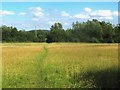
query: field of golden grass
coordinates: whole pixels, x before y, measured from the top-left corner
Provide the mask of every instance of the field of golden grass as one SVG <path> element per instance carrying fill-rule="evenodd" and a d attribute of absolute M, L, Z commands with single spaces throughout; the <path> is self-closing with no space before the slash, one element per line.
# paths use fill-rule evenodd
<path fill-rule="evenodd" d="M 2 72 L 3 73 L 2 82 L 3 86 L 1 87 L 8 88 L 6 87 L 13 88 L 43 88 L 47 87 L 50 88 L 58 88 L 73 87 L 71 88 L 78 87 L 84 88 L 103 87 L 117 87 L 117 78 L 118 72 L 117 74 L 118 66 L 118 44 L 95 44 L 75 43 L 50 43 L 52 44 L 42 43 L 3 43 L 2 50 L 2 67 L 3 65 Z"/>
<path fill-rule="evenodd" d="M 2 89 L 2 43 L 0 43 L 0 89 Z"/>
<path fill-rule="evenodd" d="M 34 67 L 35 66 L 33 66 L 36 61 L 35 60 L 36 55 L 37 55 L 42 51 L 43 47 L 42 45 L 38 45 L 34 44 L 36 45 L 35 47 L 33 43 L 33 46 L 32 44 L 28 45 L 30 44 L 4 44 L 2 48 L 2 58 L 3 62 L 2 60 L 3 68 L 3 79 L 2 77 L 3 86 L 8 87 L 12 87 L 10 86 L 17 87 L 17 82 L 19 87 L 19 82 L 20 84 L 22 83 L 24 87 L 25 82 L 26 84 L 31 81 L 27 80 L 27 83 L 25 79 L 28 77 L 29 77 L 33 78 L 30 76 L 34 73 L 31 73 Z"/>

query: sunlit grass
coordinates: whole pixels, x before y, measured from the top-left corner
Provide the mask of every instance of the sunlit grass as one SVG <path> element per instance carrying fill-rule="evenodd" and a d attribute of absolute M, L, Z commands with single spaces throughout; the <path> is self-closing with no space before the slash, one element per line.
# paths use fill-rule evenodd
<path fill-rule="evenodd" d="M 0 90 L 2 87 L 2 43 L 0 43 Z"/>
<path fill-rule="evenodd" d="M 3 87 L 29 87 L 33 88 L 48 87 L 58 88 L 63 87 L 84 87 L 82 88 L 88 87 L 86 88 L 93 87 L 102 87 L 101 81 L 107 77 L 108 78 L 113 78 L 113 79 L 108 80 L 116 84 L 115 80 L 113 76 L 111 73 L 113 72 L 115 75 L 118 68 L 118 44 L 95 44 L 75 43 L 53 43 L 49 44 L 43 43 L 42 44 L 36 43 L 7 43 L 3 45 Z M 96 79 L 100 80 L 98 81 L 100 82 L 96 82 Z M 110 75 L 110 76 L 107 75 L 111 74 Z"/>
<path fill-rule="evenodd" d="M 117 45 L 112 45 L 106 44 L 102 45 L 96 44 L 54 44 L 56 45 L 52 44 L 54 45 L 49 46 L 49 54 L 46 58 L 45 63 L 44 61 L 44 66 L 45 70 L 48 69 L 49 69 L 49 74 L 46 75 L 46 77 L 50 78 L 48 79 L 48 83 L 52 83 L 55 88 L 56 87 L 71 87 L 71 86 L 75 87 L 76 82 L 73 81 L 71 84 L 69 81 L 76 73 L 80 74 L 85 73 L 89 71 L 93 71 L 91 72 L 97 71 L 104 70 L 108 68 L 113 68 L 114 66 L 117 70 L 118 62 L 118 49 Z M 61 74 L 61 77 L 58 77 L 58 73 Z M 49 87 L 50 85 L 46 83 L 46 86 Z M 58 78 L 54 79 L 53 78 L 57 77 Z M 61 85 L 61 82 L 65 82 L 63 83 Z M 84 86 L 80 86 L 78 87 L 82 87 Z M 54 81 L 54 83 L 53 83 L 53 79 Z M 90 87 L 95 87 L 93 86 L 92 86 Z"/>
<path fill-rule="evenodd" d="M 31 78 L 35 78 L 31 76 L 36 72 L 32 71 L 33 70 L 35 66 L 34 65 L 36 62 L 34 58 L 35 57 L 40 54 L 40 53 L 43 49 L 43 46 L 41 45 L 34 46 L 34 45 L 27 46 L 27 45 L 18 46 L 14 44 L 13 46 L 9 45 L 11 46 L 5 44 L 3 47 L 2 52 L 3 58 L 2 56 L 3 62 L 3 87 L 29 87 L 29 83 L 31 83 Z"/>

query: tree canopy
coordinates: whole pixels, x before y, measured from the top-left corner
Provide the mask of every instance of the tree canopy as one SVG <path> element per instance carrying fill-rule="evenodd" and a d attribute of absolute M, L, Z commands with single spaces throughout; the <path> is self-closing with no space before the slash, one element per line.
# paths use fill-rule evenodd
<path fill-rule="evenodd" d="M 69 28 L 65 30 L 64 31 L 62 24 L 58 22 L 57 24 L 57 22 L 53 25 L 51 26 L 50 30 L 30 30 L 32 31 L 19 30 L 15 27 L 12 26 L 10 27 L 4 25 L 0 27 L 0 30 L 2 30 L 2 41 L 5 42 L 49 42 L 47 43 L 54 42 L 84 42 L 101 43 L 120 43 L 120 24 L 113 26 L 111 23 L 103 21 L 99 21 L 95 19 L 94 19 L 91 21 L 83 22 L 81 23 L 77 21 L 78 22 L 73 22 L 72 27 L 73 28 Z"/>

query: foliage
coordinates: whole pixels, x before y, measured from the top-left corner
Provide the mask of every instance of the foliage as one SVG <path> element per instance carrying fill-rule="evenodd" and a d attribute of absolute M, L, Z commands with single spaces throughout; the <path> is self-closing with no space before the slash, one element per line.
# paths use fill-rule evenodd
<path fill-rule="evenodd" d="M 62 24 L 58 22 L 51 26 L 50 30 L 35 30 L 29 31 L 19 30 L 18 31 L 16 27 L 8 27 L 4 25 L 5 26 L 0 27 L 2 31 L 2 41 L 5 42 L 45 42 L 49 43 L 54 42 L 88 42 L 101 43 L 99 42 L 108 43 L 120 43 L 120 24 L 113 26 L 111 23 L 103 21 L 99 21 L 95 19 L 94 19 L 91 21 L 83 22 L 81 23 L 77 21 L 78 22 L 73 22 L 72 26 L 73 27 L 66 30 L 64 30 Z"/>
<path fill-rule="evenodd" d="M 5 42 L 45 42 L 46 41 L 46 37 L 49 31 L 45 30 L 30 30 L 32 31 L 19 30 L 18 32 L 17 28 L 13 27 L 8 27 L 4 25 L 4 26 L 1 27 L 2 33 L 2 41 Z"/>

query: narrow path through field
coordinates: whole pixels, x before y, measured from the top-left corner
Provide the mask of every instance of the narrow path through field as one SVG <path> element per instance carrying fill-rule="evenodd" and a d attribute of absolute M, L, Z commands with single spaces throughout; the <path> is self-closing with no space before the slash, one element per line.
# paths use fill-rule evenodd
<path fill-rule="evenodd" d="M 60 88 L 58 87 L 65 88 L 85 88 L 104 87 L 116 87 L 117 85 L 117 75 L 118 66 L 117 68 L 118 62 L 118 51 L 117 45 L 105 45 L 95 44 L 97 45 L 89 44 L 69 44 L 63 43 L 65 44 L 59 43 L 53 43 L 49 44 L 45 43 L 40 43 L 42 44 L 30 44 L 20 45 L 14 44 L 9 47 L 9 45 L 4 47 L 3 57 L 4 59 L 4 64 L 3 62 L 4 70 L 3 75 L 2 80 L 3 78 L 2 84 L 4 88 Z"/>
<path fill-rule="evenodd" d="M 43 61 L 45 57 L 46 57 L 48 52 L 48 48 L 46 44 L 43 46 L 43 51 L 39 53 L 41 54 L 37 57 L 39 61 Z"/>
<path fill-rule="evenodd" d="M 48 46 L 46 43 L 43 47 L 42 53 L 41 51 L 35 58 L 35 61 L 33 66 L 32 69 L 33 69 L 35 73 L 34 76 L 35 76 L 34 80 L 32 84 L 34 83 L 33 87 L 44 87 L 44 82 L 43 84 L 44 80 L 45 77 L 43 76 L 46 76 L 47 73 L 44 71 L 44 66 L 45 58 L 47 57 L 48 53 Z"/>
<path fill-rule="evenodd" d="M 4 71 L 3 73 L 4 77 L 3 77 L 4 79 L 2 83 L 3 83 L 3 87 L 9 87 L 13 88 L 17 87 L 22 88 L 27 88 L 32 87 L 30 88 L 36 87 L 40 87 L 41 85 L 41 76 L 42 74 L 41 73 L 44 61 L 44 60 L 47 55 L 48 50 L 47 49 L 47 44 L 31 45 L 23 45 L 19 44 L 21 45 L 14 45 L 8 46 L 6 47 L 5 45 L 4 49 L 4 53 L 3 51 L 4 55 Z"/>

